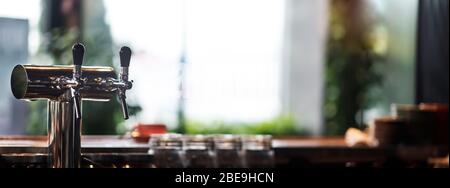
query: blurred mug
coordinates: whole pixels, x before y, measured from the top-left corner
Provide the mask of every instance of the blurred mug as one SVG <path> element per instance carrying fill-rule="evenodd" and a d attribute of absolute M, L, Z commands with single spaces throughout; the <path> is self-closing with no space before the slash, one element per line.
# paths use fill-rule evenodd
<path fill-rule="evenodd" d="M 387 116 L 388 117 L 383 117 L 375 119 L 373 123 L 370 125 L 369 130 L 370 138 L 372 139 L 373 143 L 374 146 L 383 147 L 395 146 L 403 142 L 404 138 L 404 133 L 405 123 L 406 122 L 401 119 L 395 117 Z"/>
<path fill-rule="evenodd" d="M 403 119 L 405 122 L 405 129 L 406 143 L 414 145 L 436 145 L 444 142 L 448 143 L 448 106 L 446 109 L 445 105 L 427 104 L 415 105 L 393 104 L 392 107 L 392 112 L 394 116 Z"/>
<path fill-rule="evenodd" d="M 426 111 L 432 114 L 433 118 L 434 118 L 433 122 L 435 122 L 433 134 L 433 144 L 437 145 L 448 146 L 449 139 L 448 134 L 449 129 L 448 114 L 449 113 L 448 108 L 448 104 L 430 103 L 423 103 L 419 105 L 419 109 L 422 111 Z"/>

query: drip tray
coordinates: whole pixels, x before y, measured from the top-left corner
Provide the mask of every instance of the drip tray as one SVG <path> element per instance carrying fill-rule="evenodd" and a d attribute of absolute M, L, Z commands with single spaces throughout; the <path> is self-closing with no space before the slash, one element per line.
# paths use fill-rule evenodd
<path fill-rule="evenodd" d="M 83 168 L 149 168 L 153 167 L 152 163 L 153 159 L 152 155 L 145 153 L 83 153 L 82 156 L 82 164 L 81 164 Z M 2 154 L 0 157 L 0 167 L 5 168 L 46 168 L 47 166 L 48 155 L 41 153 L 25 153 L 23 154 Z"/>

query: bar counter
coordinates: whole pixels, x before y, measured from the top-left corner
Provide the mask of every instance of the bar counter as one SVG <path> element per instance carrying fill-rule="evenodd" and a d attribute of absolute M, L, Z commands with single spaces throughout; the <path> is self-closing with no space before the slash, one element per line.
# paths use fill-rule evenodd
<path fill-rule="evenodd" d="M 348 147 L 343 137 L 310 137 L 285 136 L 281 137 L 274 137 L 272 144 L 275 155 L 275 166 L 278 167 L 429 167 L 430 160 L 448 156 L 448 147 L 430 146 L 401 146 L 385 148 L 365 147 Z M 152 167 L 153 156 L 148 154 L 149 144 L 136 142 L 132 138 L 124 136 L 83 136 L 82 141 L 82 152 L 84 167 Z M 26 168 L 39 167 L 45 167 L 47 159 L 47 143 L 46 136 L 0 136 L 0 167 L 22 167 Z"/>

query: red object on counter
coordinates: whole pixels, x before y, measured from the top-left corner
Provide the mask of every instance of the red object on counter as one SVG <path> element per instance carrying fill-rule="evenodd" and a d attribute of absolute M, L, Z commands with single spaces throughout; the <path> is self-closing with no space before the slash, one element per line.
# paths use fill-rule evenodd
<path fill-rule="evenodd" d="M 135 126 L 131 133 L 132 138 L 136 141 L 139 142 L 148 142 L 151 135 L 156 134 L 163 134 L 167 133 L 167 126 L 163 124 L 137 124 L 139 125 Z"/>

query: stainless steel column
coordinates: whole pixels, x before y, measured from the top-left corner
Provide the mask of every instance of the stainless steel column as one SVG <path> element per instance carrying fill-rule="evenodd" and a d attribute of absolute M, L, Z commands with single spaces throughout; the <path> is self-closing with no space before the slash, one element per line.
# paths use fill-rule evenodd
<path fill-rule="evenodd" d="M 68 100 L 57 101 L 55 100 L 49 100 L 48 105 L 48 132 L 49 154 L 49 163 L 50 167 L 55 168 L 79 168 L 81 165 L 81 119 L 74 118 L 75 114 L 74 113 L 72 101 Z"/>

